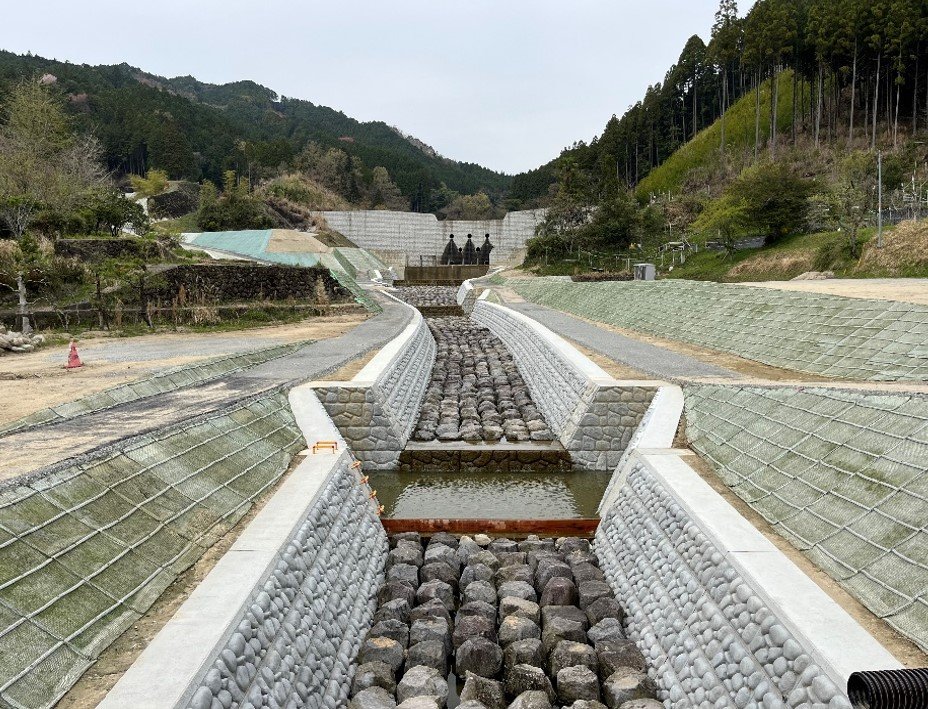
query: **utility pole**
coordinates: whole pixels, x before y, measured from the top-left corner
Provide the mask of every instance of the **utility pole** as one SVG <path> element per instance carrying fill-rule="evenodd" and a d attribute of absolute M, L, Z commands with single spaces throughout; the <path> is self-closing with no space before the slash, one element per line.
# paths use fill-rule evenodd
<path fill-rule="evenodd" d="M 883 248 L 883 241 L 882 198 L 882 152 L 878 150 L 878 221 L 877 244 L 877 248 Z"/>

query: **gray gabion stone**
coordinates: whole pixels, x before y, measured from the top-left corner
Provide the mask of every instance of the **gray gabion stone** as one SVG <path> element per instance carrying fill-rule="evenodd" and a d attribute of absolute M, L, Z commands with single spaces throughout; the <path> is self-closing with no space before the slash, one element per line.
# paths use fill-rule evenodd
<path fill-rule="evenodd" d="M 590 625 L 593 626 L 608 618 L 614 619 L 620 622 L 624 619 L 625 614 L 623 609 L 616 599 L 609 597 L 604 597 L 596 600 L 586 607 L 586 612 Z"/>
<path fill-rule="evenodd" d="M 460 568 L 460 562 L 456 550 L 445 544 L 440 544 L 431 543 L 425 552 L 424 559 L 425 564 L 436 562 L 442 562 L 447 564 L 457 572 Z"/>
<path fill-rule="evenodd" d="M 454 610 L 455 602 L 455 594 L 453 588 L 448 584 L 442 581 L 436 579 L 420 585 L 415 595 L 417 603 L 423 604 L 433 599 L 437 599 L 443 603 L 449 612 Z"/>
<path fill-rule="evenodd" d="M 459 702 L 458 709 L 489 709 L 484 704 L 476 700 L 468 700 Z"/>
<path fill-rule="evenodd" d="M 539 606 L 544 607 L 553 605 L 560 606 L 568 606 L 576 604 L 578 598 L 577 589 L 572 580 L 559 576 L 550 579 L 546 584 L 539 599 Z"/>
<path fill-rule="evenodd" d="M 589 622 L 587 614 L 575 606 L 556 606 L 547 606 L 541 609 L 542 622 L 543 626 L 547 626 L 556 618 L 566 619 L 578 623 L 586 631 L 589 627 Z"/>
<path fill-rule="evenodd" d="M 446 648 L 446 652 L 450 652 L 451 648 L 451 635 L 446 620 L 440 617 L 434 617 L 419 619 L 413 622 L 409 632 L 409 641 L 411 645 L 427 641 L 438 641 Z"/>
<path fill-rule="evenodd" d="M 555 540 L 555 547 L 557 551 L 566 555 L 576 551 L 589 552 L 591 548 L 589 540 L 579 537 L 560 537 Z"/>
<path fill-rule="evenodd" d="M 663 703 L 655 699 L 639 699 L 627 701 L 620 705 L 619 709 L 663 709 L 664 705 Z"/>
<path fill-rule="evenodd" d="M 478 676 L 493 679 L 497 677 L 502 669 L 503 655 L 502 648 L 484 637 L 473 637 L 462 643 L 458 648 L 455 655 L 455 665 L 458 675 L 465 675 L 470 672 Z"/>
<path fill-rule="evenodd" d="M 548 702 L 554 701 L 555 694 L 549 678 L 543 670 L 532 665 L 518 664 L 506 673 L 505 688 L 508 696 L 517 697 L 525 692 L 536 691 L 542 692 Z"/>
<path fill-rule="evenodd" d="M 549 669 L 552 675 L 556 677 L 559 671 L 567 667 L 580 666 L 586 667 L 596 674 L 599 664 L 596 652 L 591 646 L 582 643 L 570 641 L 560 641 L 549 656 Z"/>
<path fill-rule="evenodd" d="M 589 629 L 587 634 L 589 639 L 597 648 L 601 642 L 621 642 L 627 640 L 621 623 L 614 619 L 607 618 L 594 625 Z"/>
<path fill-rule="evenodd" d="M 399 582 L 407 585 L 414 590 L 419 586 L 419 567 L 411 564 L 407 564 L 403 563 L 394 565 L 387 571 L 386 578 L 388 582 Z"/>
<path fill-rule="evenodd" d="M 599 701 L 591 700 L 576 700 L 575 702 L 565 709 L 607 709 L 607 707 Z M 658 703 L 658 707 L 662 709 L 663 704 Z"/>
<path fill-rule="evenodd" d="M 547 622 L 543 621 L 542 632 L 542 638 L 543 651 L 546 657 L 552 652 L 559 642 L 567 640 L 582 643 L 586 641 L 586 634 L 583 627 L 580 623 L 561 617 L 556 617 Z"/>
<path fill-rule="evenodd" d="M 394 640 L 384 637 L 375 637 L 366 639 L 362 645 L 359 654 L 359 663 L 364 664 L 377 661 L 387 663 L 394 674 L 398 673 L 403 664 L 404 654 L 404 647 Z"/>
<path fill-rule="evenodd" d="M 586 610 L 594 602 L 602 598 L 615 599 L 613 592 L 610 586 L 603 581 L 589 580 L 579 584 L 578 589 L 579 605 L 581 609 Z"/>
<path fill-rule="evenodd" d="M 632 700 L 652 698 L 654 693 L 653 686 L 648 679 L 647 675 L 642 672 L 626 667 L 618 670 L 607 678 L 603 683 L 603 698 L 609 709 L 619 709 L 623 704 Z"/>
<path fill-rule="evenodd" d="M 439 618 L 444 619 L 450 629 L 453 625 L 450 613 L 444 603 L 437 599 L 431 599 L 431 600 L 412 609 L 409 614 L 409 625 L 420 619 L 432 619 Z"/>
<path fill-rule="evenodd" d="M 414 606 L 416 599 L 416 590 L 407 584 L 396 581 L 388 581 L 382 585 L 378 593 L 378 603 L 381 607 L 395 599 L 402 599 L 406 601 L 409 607 Z"/>
<path fill-rule="evenodd" d="M 495 623 L 497 612 L 496 606 L 480 601 L 475 601 L 464 604 L 459 608 L 455 619 L 460 623 L 465 618 L 472 616 L 479 616 L 485 618 L 491 623 Z"/>
<path fill-rule="evenodd" d="M 463 594 L 463 599 L 464 603 L 477 602 L 483 602 L 495 606 L 497 603 L 497 594 L 495 589 L 488 581 L 474 581 L 465 588 Z"/>
<path fill-rule="evenodd" d="M 374 616 L 373 623 L 377 623 L 386 620 L 396 620 L 406 625 L 410 623 L 410 608 L 409 604 L 405 599 L 397 598 L 380 606 Z"/>
<path fill-rule="evenodd" d="M 541 595 L 550 580 L 554 578 L 565 578 L 573 583 L 573 575 L 569 566 L 558 559 L 549 557 L 543 557 L 538 560 L 534 578 L 536 591 Z"/>
<path fill-rule="evenodd" d="M 458 617 L 453 636 L 453 646 L 457 648 L 470 639 L 477 637 L 481 637 L 495 643 L 497 640 L 497 635 L 495 622 L 481 615 L 472 615 L 474 616 Z"/>
<path fill-rule="evenodd" d="M 380 661 L 374 661 L 357 666 L 353 680 L 350 694 L 353 696 L 366 689 L 373 687 L 380 687 L 390 693 L 395 691 L 396 684 L 392 669 L 388 664 Z"/>
<path fill-rule="evenodd" d="M 478 552 L 474 552 L 469 558 L 469 564 L 481 564 L 486 566 L 491 569 L 494 573 L 500 568 L 500 564 L 497 558 L 493 553 L 483 549 Z"/>
<path fill-rule="evenodd" d="M 556 676 L 556 687 L 558 698 L 563 705 L 568 705 L 577 700 L 591 700 L 598 701 L 600 696 L 598 675 L 585 666 L 572 666 L 561 669 Z"/>
<path fill-rule="evenodd" d="M 440 544 L 447 546 L 454 550 L 456 550 L 459 546 L 459 537 L 449 532 L 440 531 L 433 534 L 429 541 L 429 546 Z"/>
<path fill-rule="evenodd" d="M 541 635 L 541 630 L 537 624 L 528 619 L 515 616 L 508 616 L 501 623 L 499 629 L 499 643 L 504 647 L 516 641 L 528 639 L 540 639 Z"/>
<path fill-rule="evenodd" d="M 498 595 L 500 598 L 507 597 L 516 597 L 528 601 L 537 602 L 537 595 L 533 586 L 529 582 L 518 580 L 502 582 L 498 587 Z"/>
<path fill-rule="evenodd" d="M 400 564 L 406 564 L 421 567 L 423 563 L 423 553 L 421 547 L 412 544 L 402 543 L 390 551 L 387 562 L 388 568 Z"/>
<path fill-rule="evenodd" d="M 534 580 L 534 576 L 531 567 L 524 563 L 522 564 L 513 564 L 501 567 L 493 576 L 497 586 L 511 582 L 522 582 L 531 585 Z"/>
<path fill-rule="evenodd" d="M 373 625 L 368 633 L 368 638 L 377 637 L 387 637 L 397 641 L 404 648 L 408 646 L 409 642 L 409 627 L 398 620 L 383 620 Z"/>
<path fill-rule="evenodd" d="M 467 673 L 464 686 L 460 694 L 461 706 L 467 701 L 476 701 L 488 709 L 506 709 L 507 704 L 502 683 L 494 680 L 478 676 L 472 673 Z"/>
<path fill-rule="evenodd" d="M 410 698 L 397 705 L 396 704 L 396 709 L 441 709 L 442 706 L 436 697 L 424 696 L 420 696 Z"/>
<path fill-rule="evenodd" d="M 436 640 L 428 640 L 411 645 L 408 650 L 406 661 L 408 666 L 414 666 L 418 665 L 431 667 L 437 670 L 443 676 L 447 676 L 448 666 L 448 653 L 445 645 L 442 641 Z"/>
<path fill-rule="evenodd" d="M 468 585 L 474 581 L 491 581 L 494 575 L 492 570 L 484 564 L 470 564 L 464 568 L 461 574 L 459 584 L 460 589 L 464 590 Z"/>
<path fill-rule="evenodd" d="M 599 581 L 604 581 L 605 577 L 601 569 L 587 562 L 574 565 L 571 567 L 575 582 L 579 584 L 592 580 Z"/>
<path fill-rule="evenodd" d="M 410 543 L 421 547 L 421 535 L 417 532 L 410 531 L 408 532 L 399 532 L 389 535 L 389 543 L 391 548 L 395 548 L 402 542 Z"/>
<path fill-rule="evenodd" d="M 449 690 L 447 682 L 435 668 L 419 665 L 408 668 L 397 686 L 396 693 L 397 699 L 401 702 L 411 698 L 423 696 L 430 697 L 438 697 L 440 707 L 447 701 Z"/>
<path fill-rule="evenodd" d="M 544 691 L 527 691 L 516 697 L 507 709 L 551 709 L 551 701 L 548 696 Z"/>
<path fill-rule="evenodd" d="M 545 662 L 541 642 L 535 639 L 529 639 L 514 642 L 507 646 L 504 651 L 504 662 L 505 672 L 508 674 L 515 665 L 525 664 L 540 668 L 544 668 Z"/>
<path fill-rule="evenodd" d="M 499 610 L 499 615 L 500 619 L 512 616 L 523 618 L 530 620 L 537 625 L 541 623 L 541 617 L 540 608 L 536 602 L 510 596 L 501 595 Z"/>
<path fill-rule="evenodd" d="M 353 697 L 348 704 L 348 709 L 395 709 L 396 703 L 391 693 L 380 687 L 371 687 L 360 692 Z"/>
<path fill-rule="evenodd" d="M 634 642 L 630 640 L 615 640 L 611 641 L 601 641 L 596 647 L 597 656 L 599 661 L 601 678 L 605 679 L 621 668 L 631 668 L 643 672 L 647 669 L 646 660 Z"/>
<path fill-rule="evenodd" d="M 432 561 L 422 566 L 420 570 L 420 579 L 422 583 L 437 579 L 446 583 L 453 588 L 458 588 L 458 573 L 449 565 L 441 561 Z"/>

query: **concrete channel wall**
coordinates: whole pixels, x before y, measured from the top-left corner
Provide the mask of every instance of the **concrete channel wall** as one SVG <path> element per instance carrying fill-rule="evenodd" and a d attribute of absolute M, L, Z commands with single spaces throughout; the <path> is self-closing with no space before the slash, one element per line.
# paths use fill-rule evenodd
<path fill-rule="evenodd" d="M 277 482 L 303 441 L 284 395 L 277 391 L 176 427 L 141 436 L 58 469 L 18 479 L 0 490 L 0 706 L 21 709 L 39 709 L 53 705 L 111 643 L 142 616 L 169 585 L 246 514 L 255 499 Z"/>
<path fill-rule="evenodd" d="M 503 219 L 478 221 L 450 220 L 439 221 L 434 214 L 426 214 L 380 210 L 360 210 L 356 211 L 326 211 L 321 213 L 329 227 L 339 232 L 359 246 L 372 251 L 401 270 L 406 257 L 441 255 L 451 234 L 455 234 L 455 240 L 459 247 L 463 247 L 468 233 L 473 235 L 475 246 L 481 246 L 485 234 L 489 233 L 494 248 L 490 258 L 494 264 L 514 260 L 519 262 L 524 253 L 526 242 L 535 235 L 535 227 L 544 218 L 545 210 L 529 210 L 510 212 Z M 388 258 L 392 254 L 402 255 L 400 259 Z"/>
<path fill-rule="evenodd" d="M 928 651 L 928 533 L 924 530 L 928 511 L 928 398 L 923 394 L 883 394 L 850 389 L 775 387 L 728 387 L 704 385 L 686 387 L 686 431 L 693 447 L 711 462 L 720 478 L 782 535 L 872 611 L 918 645 Z"/>
<path fill-rule="evenodd" d="M 511 352 L 537 406 L 577 467 L 592 470 L 612 470 L 618 465 L 625 450 L 657 389 L 655 382 L 621 382 L 611 377 L 561 338 L 534 320 L 510 309 L 479 299 L 475 303 L 471 317 L 499 337 Z"/>
<path fill-rule="evenodd" d="M 101 704 L 101 709 L 211 709 L 247 706 L 299 706 L 332 709 L 346 704 L 351 678 L 351 664 L 373 617 L 375 593 L 382 582 L 388 543 L 367 486 L 363 484 L 342 439 L 311 388 L 303 386 L 290 391 L 290 404 L 308 445 L 323 440 L 335 440 L 340 450 L 308 455 L 122 678 Z"/>
<path fill-rule="evenodd" d="M 627 609 L 626 628 L 647 659 L 661 698 L 667 706 L 793 707 L 812 706 L 849 709 L 851 705 L 843 691 L 851 671 L 900 668 L 900 664 L 851 617 L 707 484 L 686 462 L 690 452 L 671 449 L 683 398 L 678 387 L 662 387 L 614 478 L 616 482 L 605 498 L 594 545 L 608 580 Z"/>
<path fill-rule="evenodd" d="M 338 429 L 366 470 L 392 470 L 397 467 L 400 455 L 413 431 L 435 359 L 435 342 L 421 314 L 413 308 L 413 318 L 402 333 L 389 343 L 350 381 L 335 382 L 323 381 L 311 383 Z"/>

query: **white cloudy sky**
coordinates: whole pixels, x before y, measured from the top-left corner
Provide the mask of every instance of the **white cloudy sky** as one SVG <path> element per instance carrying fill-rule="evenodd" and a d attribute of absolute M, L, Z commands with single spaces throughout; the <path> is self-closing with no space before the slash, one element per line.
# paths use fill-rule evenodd
<path fill-rule="evenodd" d="M 249 78 L 284 94 L 333 107 L 361 120 L 384 120 L 424 140 L 446 156 L 513 173 L 536 167 L 556 156 L 563 147 L 579 139 L 588 140 L 600 132 L 612 113 L 620 114 L 642 96 L 648 84 L 660 81 L 692 33 L 707 39 L 718 0 L 392 0 L 343 0 L 324 3 L 294 0 L 35 0 L 25 3 L 4 1 L 0 16 L 0 48 L 89 64 L 129 63 L 162 76 L 191 75 L 213 84 Z M 741 0 L 742 14 L 753 2 Z"/>

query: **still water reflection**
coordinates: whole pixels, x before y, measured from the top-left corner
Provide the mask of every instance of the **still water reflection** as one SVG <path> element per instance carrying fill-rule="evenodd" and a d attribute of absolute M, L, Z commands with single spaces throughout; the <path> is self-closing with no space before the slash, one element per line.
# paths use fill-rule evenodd
<path fill-rule="evenodd" d="M 596 509 L 610 477 L 610 473 L 582 472 L 542 474 L 494 473 L 462 474 L 419 471 L 408 473 L 372 473 L 369 478 L 388 517 L 407 518 L 493 518 L 516 519 L 559 519 L 597 516 Z"/>

